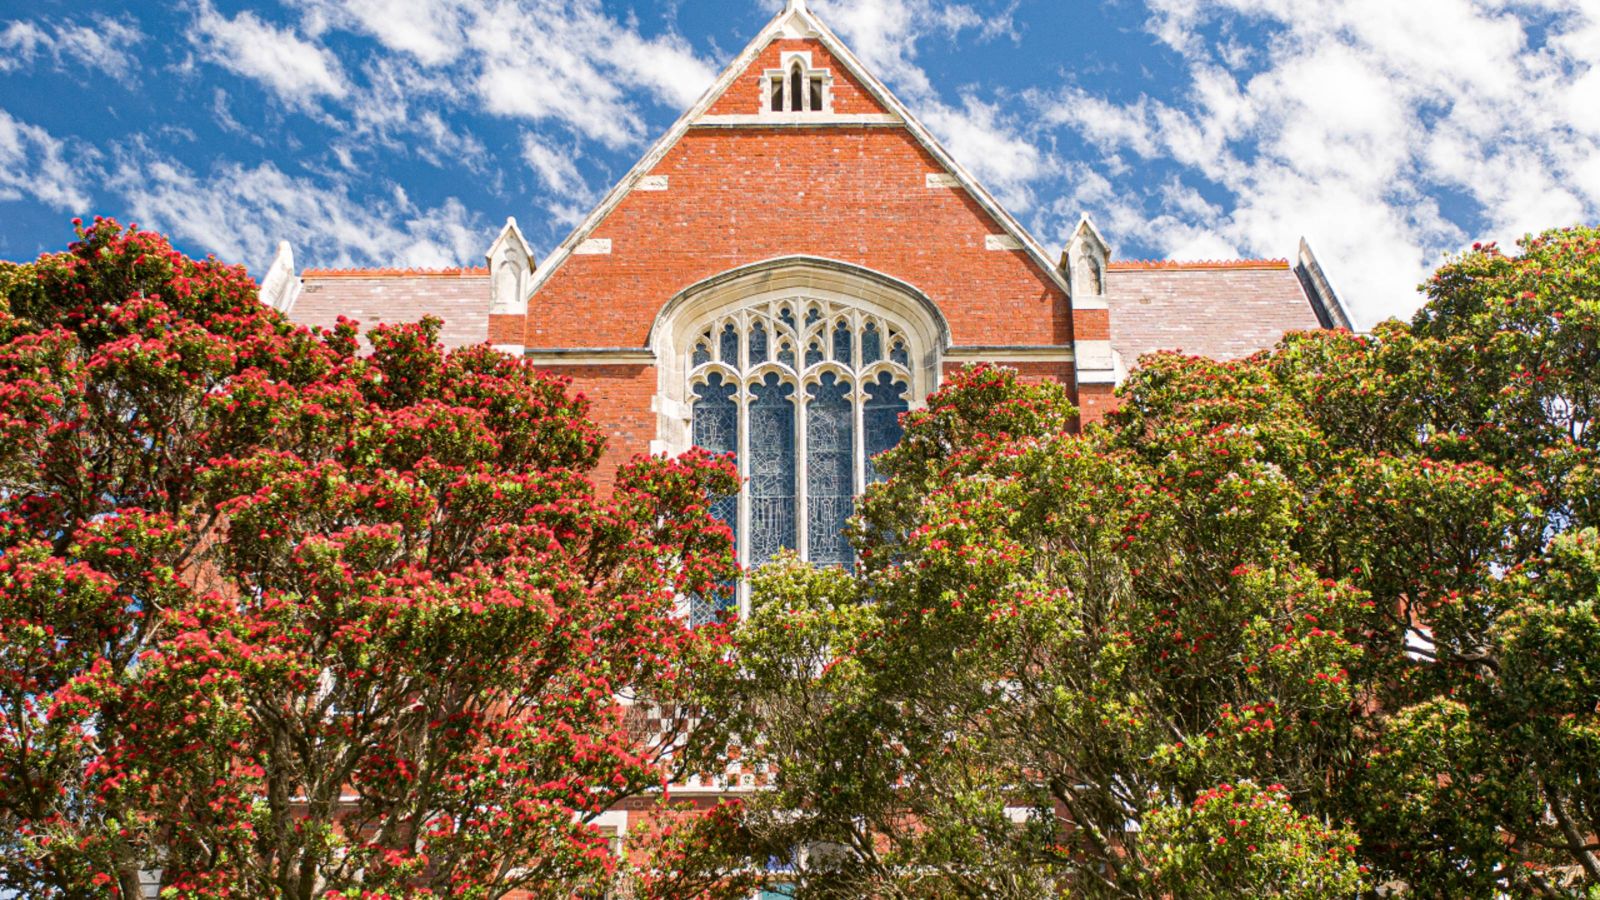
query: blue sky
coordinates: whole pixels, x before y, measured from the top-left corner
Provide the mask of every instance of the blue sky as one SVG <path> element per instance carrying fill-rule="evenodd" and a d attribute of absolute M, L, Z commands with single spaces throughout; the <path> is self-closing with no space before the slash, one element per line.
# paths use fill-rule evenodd
<path fill-rule="evenodd" d="M 1483 239 L 1509 242 L 1531 229 L 1600 220 L 1600 0 L 1109 0 L 812 0 L 812 6 L 1046 246 L 1059 249 L 1082 211 L 1094 216 L 1120 258 L 1288 257 L 1305 234 L 1362 326 L 1415 308 L 1416 286 L 1445 253 Z M 291 240 L 300 265 L 444 265 L 478 262 L 504 217 L 515 215 L 542 258 L 781 6 L 781 0 L 631 3 L 594 0 L 188 0 L 123 4 L 0 0 L 0 258 L 25 259 L 66 245 L 71 216 L 105 214 L 170 233 L 182 249 L 264 268 L 278 239 Z"/>

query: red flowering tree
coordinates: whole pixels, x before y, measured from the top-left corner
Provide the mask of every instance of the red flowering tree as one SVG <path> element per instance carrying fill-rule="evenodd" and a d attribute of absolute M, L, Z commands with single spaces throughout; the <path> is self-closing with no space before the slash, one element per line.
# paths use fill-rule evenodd
<path fill-rule="evenodd" d="M 707 514 L 707 496 L 734 489 L 730 467 L 701 457 L 636 461 L 602 497 L 584 476 L 597 463 L 602 439 L 562 383 L 485 347 L 442 352 L 432 323 L 373 331 L 371 355 L 358 355 L 354 325 L 312 334 L 260 305 L 242 268 L 184 258 L 159 236 L 97 220 L 66 252 L 0 268 L 0 890 L 31 896 L 137 895 L 141 877 L 179 896 L 498 896 L 517 888 L 559 897 L 603 891 L 618 863 L 592 819 L 608 806 L 666 783 L 684 732 L 630 729 L 618 696 L 642 690 L 669 711 L 719 642 L 715 629 L 692 633 L 673 612 L 675 597 L 728 581 L 733 567 L 728 531 Z"/>
<path fill-rule="evenodd" d="M 754 576 L 754 615 L 733 634 L 736 661 L 719 693 L 746 762 L 773 766 L 776 789 L 750 799 L 741 814 L 752 867 L 775 860 L 798 896 L 998 897 L 1343 896 L 1388 883 L 1420 896 L 1594 896 L 1600 880 L 1600 404 L 1600 228 L 1572 228 L 1528 238 L 1515 255 L 1482 246 L 1448 262 L 1425 287 L 1430 301 L 1411 323 L 1385 322 L 1370 337 L 1324 331 L 1298 335 L 1253 358 L 1223 362 L 1164 354 L 1147 357 L 1120 390 L 1121 408 L 1102 426 L 1071 434 L 1065 394 L 990 368 L 962 372 L 908 419 L 905 441 L 877 462 L 891 478 L 864 497 L 854 535 L 861 563 L 853 573 L 780 564 Z"/>
<path fill-rule="evenodd" d="M 998 897 L 1163 895 L 1211 848 L 1176 853 L 1197 829 L 1210 835 L 1214 815 L 1193 816 L 1195 802 L 1229 783 L 1276 784 L 1272 816 L 1323 818 L 1333 804 L 1327 778 L 1357 751 L 1352 716 L 1364 654 L 1357 641 L 1375 617 L 1359 591 L 1321 577 L 1293 556 L 1298 495 L 1266 457 L 1275 436 L 1244 429 L 1163 428 L 1164 452 L 1149 461 L 1105 431 L 1081 438 L 1069 428 L 1074 411 L 1060 387 L 1024 385 L 1008 369 L 976 368 L 961 372 L 908 419 L 905 440 L 877 463 L 891 478 L 867 492 L 856 531 L 862 564 L 854 575 L 784 564 L 756 575 L 757 611 L 734 635 L 740 667 L 728 677 L 729 720 L 758 739 L 744 752 L 774 766 L 777 789 L 747 801 L 744 827 L 804 896 Z M 1303 830 L 1303 875 L 1324 886 L 1357 887 L 1363 881 L 1336 822 Z M 1213 879 L 1213 896 L 1246 896 L 1282 858 L 1263 849 Z"/>

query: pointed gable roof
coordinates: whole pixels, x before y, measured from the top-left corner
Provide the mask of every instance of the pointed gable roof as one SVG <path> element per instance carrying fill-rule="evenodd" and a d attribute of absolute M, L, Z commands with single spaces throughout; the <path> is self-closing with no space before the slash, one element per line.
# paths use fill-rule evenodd
<path fill-rule="evenodd" d="M 537 269 L 526 294 L 531 299 L 644 178 L 660 163 L 689 130 L 699 124 L 724 124 L 717 119 L 745 118 L 709 115 L 714 105 L 745 77 L 767 47 L 781 39 L 815 39 L 841 66 L 845 74 L 884 110 L 880 123 L 904 127 L 1006 233 L 1015 240 L 1040 272 L 1064 293 L 1070 295 L 1068 282 L 1036 239 L 958 162 L 911 112 L 808 7 L 805 0 L 788 0 L 785 9 L 772 19 L 724 70 L 693 106 L 682 115 Z"/>

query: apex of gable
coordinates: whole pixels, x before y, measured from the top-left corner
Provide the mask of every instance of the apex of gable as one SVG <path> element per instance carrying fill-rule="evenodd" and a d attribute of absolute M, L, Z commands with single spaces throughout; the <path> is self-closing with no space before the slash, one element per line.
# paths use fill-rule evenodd
<path fill-rule="evenodd" d="M 788 0 L 784 10 L 775 21 L 776 28 L 775 36 L 789 38 L 815 38 L 819 36 L 815 15 L 808 7 L 805 0 Z"/>

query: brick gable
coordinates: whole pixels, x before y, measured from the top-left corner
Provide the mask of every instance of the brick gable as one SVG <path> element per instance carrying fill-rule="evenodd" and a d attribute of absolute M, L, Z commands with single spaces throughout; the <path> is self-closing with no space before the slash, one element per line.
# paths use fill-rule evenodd
<path fill-rule="evenodd" d="M 681 289 L 738 266 L 782 256 L 811 255 L 860 265 L 914 285 L 935 301 L 949 321 L 957 344 L 1064 344 L 1072 339 L 1067 295 L 1020 250 L 988 250 L 986 240 L 1002 229 L 962 188 L 928 188 L 926 177 L 943 169 L 904 129 L 845 127 L 810 129 L 779 126 L 691 130 L 650 173 L 668 177 L 668 191 L 633 191 L 590 234 L 610 243 L 610 254 L 574 255 L 531 297 L 526 344 L 530 348 L 641 347 L 657 312 Z"/>
<path fill-rule="evenodd" d="M 761 113 L 767 96 L 764 92 L 766 72 L 781 68 L 783 54 L 787 52 L 807 52 L 811 54 L 813 69 L 827 69 L 832 74 L 833 113 L 843 115 L 887 115 L 890 111 L 871 95 L 858 78 L 817 39 L 780 38 L 771 42 L 734 80 L 706 111 L 707 115 L 755 115 Z"/>

